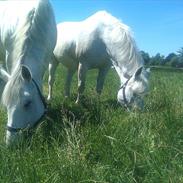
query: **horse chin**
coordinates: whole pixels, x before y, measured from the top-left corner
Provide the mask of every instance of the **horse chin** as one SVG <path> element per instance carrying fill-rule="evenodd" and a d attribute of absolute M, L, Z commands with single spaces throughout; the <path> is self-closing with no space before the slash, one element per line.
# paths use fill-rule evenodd
<path fill-rule="evenodd" d="M 133 106 L 134 110 L 136 110 L 143 111 L 144 107 L 144 103 L 143 99 L 141 99 L 140 97 L 138 98 L 134 101 L 134 105 Z"/>

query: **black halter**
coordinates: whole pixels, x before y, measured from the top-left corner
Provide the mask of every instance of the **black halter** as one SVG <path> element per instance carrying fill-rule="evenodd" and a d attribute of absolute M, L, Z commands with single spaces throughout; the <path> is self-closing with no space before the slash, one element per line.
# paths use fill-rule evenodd
<path fill-rule="evenodd" d="M 37 122 L 36 121 L 32 127 L 31 125 L 31 129 L 35 128 L 38 124 L 39 126 L 39 124 L 47 112 L 47 104 L 45 98 L 41 92 L 39 87 L 35 80 L 32 78 L 32 80 L 34 84 L 35 85 L 39 95 L 44 106 L 44 112 L 40 118 L 39 118 Z M 15 133 L 26 130 L 27 129 L 29 128 L 16 128 L 8 126 L 7 125 L 7 129 L 9 132 L 13 132 Z"/>
<path fill-rule="evenodd" d="M 127 100 L 125 92 L 126 88 L 126 87 L 128 83 L 131 78 L 130 76 L 127 80 L 119 89 L 122 89 L 123 97 L 122 103 L 123 102 L 126 109 L 129 109 L 129 102 Z"/>

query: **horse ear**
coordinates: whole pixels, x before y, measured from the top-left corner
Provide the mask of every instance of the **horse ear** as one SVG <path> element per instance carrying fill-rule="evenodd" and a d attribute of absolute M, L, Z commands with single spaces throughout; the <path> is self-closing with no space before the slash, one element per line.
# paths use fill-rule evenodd
<path fill-rule="evenodd" d="M 135 79 L 136 79 L 141 75 L 143 68 L 144 67 L 139 67 L 141 68 L 138 68 L 134 75 Z"/>
<path fill-rule="evenodd" d="M 27 67 L 23 65 L 22 64 L 21 72 L 22 78 L 26 81 L 30 82 L 32 78 L 32 75 L 28 67 Z"/>
<path fill-rule="evenodd" d="M 8 82 L 8 81 L 10 77 L 10 75 L 5 71 L 1 65 L 0 66 L 0 77 L 4 82 Z"/>

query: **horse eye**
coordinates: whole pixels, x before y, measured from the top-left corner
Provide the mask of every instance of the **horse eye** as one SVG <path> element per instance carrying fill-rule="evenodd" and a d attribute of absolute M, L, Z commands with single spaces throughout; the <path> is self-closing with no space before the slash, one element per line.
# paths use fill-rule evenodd
<path fill-rule="evenodd" d="M 24 104 L 24 108 L 29 108 L 32 102 L 30 100 L 28 101 Z"/>

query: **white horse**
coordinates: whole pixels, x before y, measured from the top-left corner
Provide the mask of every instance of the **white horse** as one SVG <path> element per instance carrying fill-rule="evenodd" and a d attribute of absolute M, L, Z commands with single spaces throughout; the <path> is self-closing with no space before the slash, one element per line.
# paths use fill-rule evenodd
<path fill-rule="evenodd" d="M 142 109 L 142 101 L 141 97 L 148 91 L 148 81 L 149 69 L 145 70 L 143 67 L 143 60 L 137 48 L 134 40 L 131 34 L 129 27 L 105 11 L 100 11 L 85 20 L 80 22 L 65 22 L 57 25 L 57 43 L 54 52 L 54 57 L 49 66 L 49 82 L 48 80 L 49 89 L 48 100 L 50 100 L 52 96 L 52 88 L 54 81 L 54 73 L 59 62 L 66 66 L 68 70 L 65 86 L 65 96 L 70 96 L 70 86 L 72 77 L 75 71 L 78 69 L 78 94 L 76 102 L 77 104 L 80 99 L 80 95 L 84 92 L 86 73 L 88 69 L 98 68 L 99 70 L 96 88 L 97 93 L 101 93 L 103 86 L 105 77 L 112 64 L 114 66 L 121 81 L 121 85 L 117 97 L 119 102 L 127 107 L 131 106 L 131 104 L 135 104 Z"/>
<path fill-rule="evenodd" d="M 53 52 L 56 42 L 56 26 L 54 14 L 50 3 L 46 0 L 32 1 L 0 1 L 0 60 L 2 64 L 0 68 L 0 83 L 3 91 L 2 96 L 2 104 L 6 107 L 8 116 L 6 139 L 6 143 L 9 145 L 13 144 L 22 139 L 21 131 L 25 129 L 34 127 L 38 122 L 40 118 L 45 114 L 46 106 L 42 92 L 43 76 Z"/>

